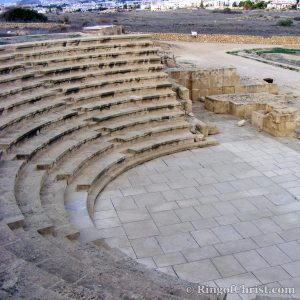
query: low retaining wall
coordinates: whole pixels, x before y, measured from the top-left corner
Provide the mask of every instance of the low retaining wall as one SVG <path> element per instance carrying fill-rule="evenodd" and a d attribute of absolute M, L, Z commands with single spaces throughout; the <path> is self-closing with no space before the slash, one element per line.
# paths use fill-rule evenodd
<path fill-rule="evenodd" d="M 196 36 L 192 36 L 189 34 L 165 33 L 152 33 L 153 38 L 157 40 L 174 41 L 192 42 L 211 43 L 223 43 L 246 44 L 252 44 L 275 45 L 300 45 L 300 36 L 281 36 L 263 37 L 259 36 L 237 35 L 231 35 L 209 34 L 210 35 L 204 34 L 200 34 Z"/>

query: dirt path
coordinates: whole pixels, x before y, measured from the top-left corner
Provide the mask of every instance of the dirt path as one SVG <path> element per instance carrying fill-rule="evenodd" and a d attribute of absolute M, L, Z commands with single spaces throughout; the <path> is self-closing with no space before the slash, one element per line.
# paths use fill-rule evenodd
<path fill-rule="evenodd" d="M 238 73 L 243 77 L 262 80 L 264 78 L 269 77 L 273 78 L 275 83 L 277 83 L 282 92 L 291 93 L 300 96 L 300 73 L 295 71 L 285 69 L 241 57 L 228 54 L 225 52 L 243 49 L 268 47 L 269 46 L 257 45 L 246 45 L 226 44 L 198 43 L 176 42 L 169 42 L 172 47 L 172 51 L 179 62 L 191 63 L 200 67 L 206 68 L 207 67 L 233 67 L 237 68 Z"/>

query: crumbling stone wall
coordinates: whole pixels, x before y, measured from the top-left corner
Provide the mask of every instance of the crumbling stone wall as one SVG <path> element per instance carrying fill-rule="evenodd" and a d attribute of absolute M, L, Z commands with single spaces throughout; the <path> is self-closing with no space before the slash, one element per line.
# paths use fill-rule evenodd
<path fill-rule="evenodd" d="M 244 85 L 240 83 L 240 77 L 235 68 L 204 69 L 187 69 L 173 68 L 168 70 L 169 76 L 179 84 L 189 89 L 190 97 L 191 101 L 197 101 L 204 97 L 211 95 L 251 93 L 264 92 L 275 94 L 278 92 L 277 85 L 266 83 Z"/>

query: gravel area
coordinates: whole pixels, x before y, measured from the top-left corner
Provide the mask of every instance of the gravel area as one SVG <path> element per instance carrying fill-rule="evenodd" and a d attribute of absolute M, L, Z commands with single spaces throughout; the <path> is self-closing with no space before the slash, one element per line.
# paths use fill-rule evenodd
<path fill-rule="evenodd" d="M 278 12 L 257 10 L 249 11 L 243 11 L 240 13 L 216 13 L 211 10 L 177 10 L 175 11 L 156 12 L 142 11 L 135 11 L 99 14 L 91 13 L 86 19 L 88 24 L 103 23 L 119 24 L 124 26 L 126 31 L 140 32 L 183 33 L 191 33 L 191 31 L 196 31 L 201 34 L 219 34 L 242 35 L 253 35 L 269 37 L 274 35 L 283 36 L 287 35 L 300 36 L 300 21 L 294 21 L 294 25 L 290 27 L 277 26 L 276 24 L 280 18 L 290 18 L 292 19 L 300 14 L 299 11 L 294 11 Z M 71 23 L 84 18 L 83 14 L 73 14 L 69 16 Z"/>

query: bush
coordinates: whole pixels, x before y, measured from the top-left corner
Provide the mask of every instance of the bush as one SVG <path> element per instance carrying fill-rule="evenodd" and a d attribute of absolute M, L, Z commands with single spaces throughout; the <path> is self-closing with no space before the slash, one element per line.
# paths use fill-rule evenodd
<path fill-rule="evenodd" d="M 38 12 L 27 9 L 22 8 L 20 7 L 16 7 L 18 8 L 13 8 L 2 14 L 1 18 L 7 22 L 45 22 L 47 21 L 47 17 L 42 14 L 38 13 Z"/>
<path fill-rule="evenodd" d="M 296 21 L 300 21 L 300 17 L 294 17 L 295 22 Z"/>
<path fill-rule="evenodd" d="M 277 24 L 279 26 L 288 26 L 288 27 L 293 25 L 293 20 L 289 19 L 282 19 L 278 21 Z"/>
<path fill-rule="evenodd" d="M 218 13 L 233 14 L 242 14 L 242 12 L 241 11 L 233 10 L 229 9 L 231 8 L 226 8 L 222 9 L 215 9 L 211 12 L 214 13 Z"/>
<path fill-rule="evenodd" d="M 259 2 L 257 2 L 256 5 L 255 3 L 253 8 L 258 9 L 265 9 L 267 6 L 267 2 L 261 1 Z"/>

